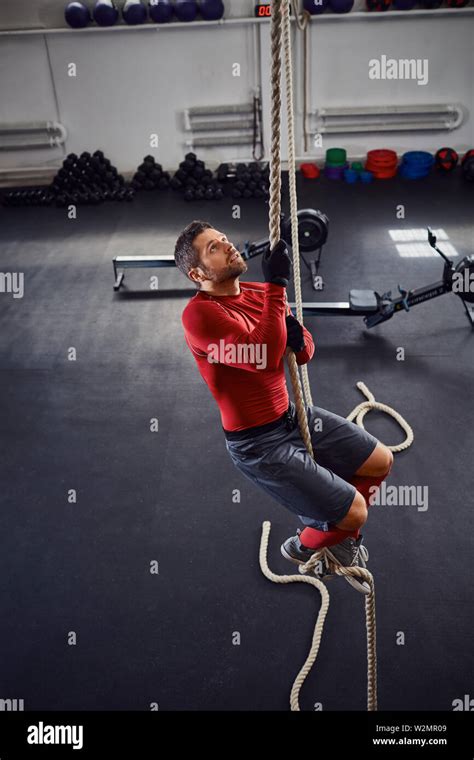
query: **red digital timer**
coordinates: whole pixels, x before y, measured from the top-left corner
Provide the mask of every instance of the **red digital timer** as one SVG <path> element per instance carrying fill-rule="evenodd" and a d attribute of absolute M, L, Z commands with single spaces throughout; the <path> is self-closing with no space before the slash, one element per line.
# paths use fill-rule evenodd
<path fill-rule="evenodd" d="M 259 18 L 267 18 L 271 17 L 271 3 L 261 3 L 255 5 L 255 16 Z M 290 4 L 289 11 L 291 17 L 292 11 Z"/>

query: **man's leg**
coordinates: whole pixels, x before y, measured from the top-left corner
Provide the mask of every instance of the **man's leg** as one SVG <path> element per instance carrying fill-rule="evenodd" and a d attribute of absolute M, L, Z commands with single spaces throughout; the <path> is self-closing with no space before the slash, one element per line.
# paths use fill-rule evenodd
<path fill-rule="evenodd" d="M 393 462 L 392 452 L 379 441 L 373 452 L 358 469 L 349 481 L 358 491 L 346 516 L 327 531 L 321 531 L 308 527 L 303 530 L 300 535 L 301 544 L 307 548 L 316 550 L 343 542 L 347 537 L 358 538 L 359 530 L 367 520 L 367 507 L 371 505 L 370 499 L 378 489 L 380 485 L 390 472 Z"/>
<path fill-rule="evenodd" d="M 390 473 L 393 463 L 393 454 L 387 447 L 379 442 L 373 452 L 369 457 L 356 472 L 349 482 L 355 486 L 359 493 L 361 493 L 367 502 L 367 506 L 371 506 L 373 498 L 377 492 L 381 484 Z"/>

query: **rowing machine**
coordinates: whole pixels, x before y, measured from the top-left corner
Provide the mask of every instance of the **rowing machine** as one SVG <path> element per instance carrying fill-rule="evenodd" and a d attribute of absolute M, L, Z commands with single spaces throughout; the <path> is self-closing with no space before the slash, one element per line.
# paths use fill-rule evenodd
<path fill-rule="evenodd" d="M 321 260 L 322 248 L 327 239 L 329 218 L 321 212 L 311 209 L 304 209 L 297 212 L 298 224 L 298 237 L 300 256 L 311 273 L 313 288 L 318 291 L 322 290 L 324 285 L 319 275 L 319 268 Z M 248 260 L 264 252 L 269 244 L 269 239 L 263 239 L 254 243 L 245 242 L 241 254 L 244 260 Z M 280 237 L 292 246 L 291 220 L 285 218 L 285 214 L 280 213 Z M 308 263 L 305 258 L 305 254 L 316 253 L 316 257 Z"/>
<path fill-rule="evenodd" d="M 325 303 L 303 303 L 303 316 L 326 316 L 330 315 L 347 316 L 363 316 L 365 324 L 369 328 L 388 320 L 396 313 L 403 310 L 408 311 L 414 306 L 449 292 L 453 292 L 461 298 L 470 324 L 474 327 L 474 255 L 465 257 L 456 265 L 436 245 L 436 236 L 428 227 L 428 241 L 430 245 L 444 260 L 444 265 L 442 279 L 436 282 L 423 287 L 408 291 L 398 286 L 399 296 L 392 299 L 391 290 L 381 295 L 374 290 L 350 290 L 349 295 L 349 302 Z M 290 307 L 294 308 L 296 304 L 292 303 Z"/>

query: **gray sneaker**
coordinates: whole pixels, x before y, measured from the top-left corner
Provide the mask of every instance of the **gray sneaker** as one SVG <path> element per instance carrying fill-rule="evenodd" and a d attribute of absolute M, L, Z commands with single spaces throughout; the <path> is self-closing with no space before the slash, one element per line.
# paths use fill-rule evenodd
<path fill-rule="evenodd" d="M 314 555 L 317 550 L 304 547 L 299 540 L 299 531 L 297 531 L 297 535 L 289 538 L 281 545 L 281 553 L 288 560 L 297 564 L 304 564 Z"/>
<path fill-rule="evenodd" d="M 367 548 L 361 544 L 363 539 L 361 534 L 358 539 L 348 538 L 338 544 L 327 547 L 325 550 L 329 558 L 338 565 L 346 567 L 355 566 L 366 568 L 366 563 L 369 557 Z M 366 595 L 370 594 L 371 589 L 369 583 L 356 576 L 346 575 L 345 578 L 348 583 L 360 592 Z"/>
<path fill-rule="evenodd" d="M 297 535 L 289 538 L 281 545 L 281 552 L 284 557 L 290 561 L 300 566 L 305 564 L 318 550 L 305 547 L 301 543 L 299 537 L 302 529 L 297 529 Z M 331 577 L 327 571 L 322 558 L 312 570 L 315 576 L 321 580 L 325 580 Z"/>

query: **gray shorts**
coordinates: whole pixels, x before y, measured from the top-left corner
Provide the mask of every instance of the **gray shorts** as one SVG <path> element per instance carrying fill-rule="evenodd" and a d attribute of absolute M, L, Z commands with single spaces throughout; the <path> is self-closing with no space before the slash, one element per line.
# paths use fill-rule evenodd
<path fill-rule="evenodd" d="M 355 497 L 356 488 L 347 482 L 373 452 L 378 442 L 376 438 L 360 427 L 335 414 L 315 406 L 307 407 L 307 416 L 315 460 L 307 452 L 299 431 L 294 403 L 290 401 L 290 424 L 283 422 L 276 429 L 238 440 L 225 440 L 227 449 L 234 464 L 244 475 L 287 508 L 298 515 L 304 525 L 327 531 L 329 526 L 337 523 L 345 517 Z"/>

